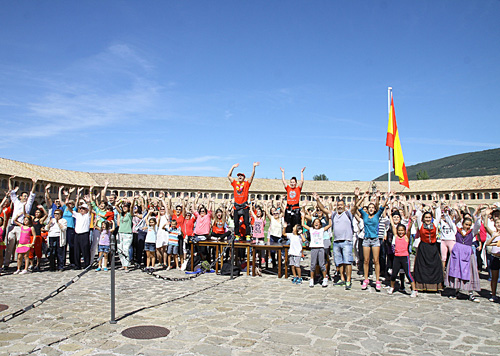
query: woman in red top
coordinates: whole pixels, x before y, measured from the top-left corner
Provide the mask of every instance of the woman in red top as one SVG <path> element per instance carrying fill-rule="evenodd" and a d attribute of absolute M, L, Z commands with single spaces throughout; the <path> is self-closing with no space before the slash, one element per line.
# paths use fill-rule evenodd
<path fill-rule="evenodd" d="M 287 185 L 285 178 L 285 173 L 284 169 L 280 167 L 282 174 L 282 179 L 284 187 L 287 193 L 287 202 L 284 219 L 287 224 L 286 232 L 291 234 L 293 226 L 301 224 L 301 216 L 299 202 L 300 204 L 300 196 L 304 181 L 304 175 L 303 173 L 306 167 L 302 168 L 301 173 L 301 180 L 297 185 L 297 178 L 293 176 L 290 180 L 290 185 Z"/>
<path fill-rule="evenodd" d="M 226 216 L 224 211 L 220 208 L 218 208 L 215 213 L 212 220 L 212 228 L 211 237 L 216 239 L 218 241 L 222 241 L 231 235 L 231 234 L 228 230 L 227 233 L 225 228 L 226 220 Z"/>

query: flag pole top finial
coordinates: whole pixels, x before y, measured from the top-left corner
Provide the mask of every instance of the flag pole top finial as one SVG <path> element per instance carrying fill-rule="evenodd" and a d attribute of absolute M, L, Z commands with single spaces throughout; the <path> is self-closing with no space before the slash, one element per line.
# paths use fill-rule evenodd
<path fill-rule="evenodd" d="M 389 90 L 392 90 L 392 87 L 388 87 Z"/>

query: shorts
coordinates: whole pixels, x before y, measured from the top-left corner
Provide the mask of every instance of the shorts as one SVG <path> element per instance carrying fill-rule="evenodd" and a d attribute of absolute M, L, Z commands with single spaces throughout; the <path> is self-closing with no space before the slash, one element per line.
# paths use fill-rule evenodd
<path fill-rule="evenodd" d="M 109 253 L 110 250 L 110 246 L 108 245 L 98 245 L 98 252 Z"/>
<path fill-rule="evenodd" d="M 253 238 L 252 240 L 252 244 L 259 245 L 264 245 L 264 243 L 265 245 L 264 238 Z"/>
<path fill-rule="evenodd" d="M 353 249 L 353 245 L 352 241 L 340 241 L 338 242 L 334 241 L 333 245 L 334 261 L 336 266 L 343 264 L 350 265 L 353 261 L 353 255 L 352 253 Z"/>
<path fill-rule="evenodd" d="M 147 251 L 154 252 L 156 249 L 156 243 L 145 243 L 145 245 L 144 250 Z"/>
<path fill-rule="evenodd" d="M 365 247 L 380 247 L 380 241 L 378 237 L 374 238 L 366 238 L 366 236 L 363 240 L 362 246 Z"/>
<path fill-rule="evenodd" d="M 178 253 L 179 247 L 175 245 L 168 245 L 167 250 L 167 254 L 173 255 L 177 255 Z"/>
<path fill-rule="evenodd" d="M 301 257 L 299 256 L 294 256 L 290 255 L 289 258 L 289 266 L 291 266 L 300 267 L 300 263 Z"/>
<path fill-rule="evenodd" d="M 311 272 L 314 272 L 317 265 L 319 265 L 321 271 L 325 271 L 326 269 L 325 264 L 324 253 L 324 249 L 320 247 L 321 248 L 311 248 L 311 256 L 310 254 L 311 262 L 311 269 L 310 267 Z"/>
<path fill-rule="evenodd" d="M 489 267 L 490 267 L 490 270 L 500 270 L 500 258 L 492 256 L 491 263 Z"/>

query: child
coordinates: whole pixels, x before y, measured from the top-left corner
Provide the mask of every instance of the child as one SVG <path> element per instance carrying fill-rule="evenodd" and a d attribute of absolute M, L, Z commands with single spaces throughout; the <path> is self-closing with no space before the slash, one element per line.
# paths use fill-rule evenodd
<path fill-rule="evenodd" d="M 103 257 L 99 261 L 98 267 L 96 270 L 96 272 L 103 270 L 104 271 L 108 271 L 107 264 L 108 254 L 110 250 L 110 236 L 115 227 L 114 226 L 114 220 L 108 221 L 107 220 L 102 222 L 100 228 L 96 226 L 97 229 L 100 229 L 101 233 L 100 234 L 98 246 L 99 258 Z"/>
<path fill-rule="evenodd" d="M 165 229 L 168 233 L 168 242 L 167 253 L 168 259 L 167 266 L 167 270 L 171 270 L 171 260 L 172 254 L 175 261 L 176 269 L 179 269 L 178 253 L 179 245 L 179 236 L 182 235 L 181 229 L 177 225 L 177 220 L 172 220 L 170 228 Z"/>
<path fill-rule="evenodd" d="M 417 297 L 418 293 L 415 286 L 415 282 L 410 271 L 410 263 L 408 246 L 410 238 L 411 229 L 407 229 L 404 225 L 400 223 L 396 225 L 394 222 L 394 218 L 391 214 L 390 217 L 393 233 L 395 249 L 394 253 L 393 268 L 394 273 L 391 276 L 391 286 L 387 294 L 393 294 L 397 275 L 398 275 L 396 271 L 399 271 L 401 267 L 411 283 L 412 292 L 410 296 L 412 298 Z M 417 218 L 413 217 L 413 223 Z"/>
<path fill-rule="evenodd" d="M 3 250 L 7 249 L 6 248 L 6 245 L 3 238 L 4 234 L 4 218 L 2 217 L 0 217 L 0 272 L 2 271 L 3 261 L 4 259 L 3 254 Z"/>
<path fill-rule="evenodd" d="M 17 267 L 17 271 L 13 274 L 24 274 L 28 273 L 29 260 L 28 251 L 35 245 L 31 241 L 31 237 L 36 235 L 35 230 L 33 227 L 33 218 L 29 215 L 25 215 L 23 222 L 23 225 L 16 220 L 25 213 L 21 212 L 14 220 L 15 224 L 21 227 L 19 242 L 16 252 L 18 254 Z M 23 271 L 21 271 L 21 267 L 23 258 L 24 259 L 25 267 Z"/>
<path fill-rule="evenodd" d="M 155 257 L 156 243 L 156 237 L 158 228 L 157 225 L 157 219 L 151 216 L 154 211 L 153 209 L 150 209 L 146 218 L 146 221 L 148 221 L 148 226 L 143 228 L 147 233 L 145 240 L 146 262 L 146 267 L 143 271 L 151 273 L 154 271 L 154 266 L 156 261 Z"/>
<path fill-rule="evenodd" d="M 311 260 L 311 264 L 310 271 L 311 277 L 309 287 L 314 287 L 314 277 L 315 269 L 318 264 L 323 275 L 322 287 L 328 287 L 328 281 L 325 263 L 323 235 L 325 230 L 327 230 L 331 227 L 331 223 L 328 219 L 328 224 L 323 228 L 321 221 L 317 218 L 314 219 L 312 228 L 308 226 L 305 222 L 305 218 L 302 218 L 302 227 L 309 231 L 310 235 Z"/>
<path fill-rule="evenodd" d="M 306 241 L 305 237 L 302 232 L 302 228 L 300 224 L 294 225 L 291 233 L 286 233 L 286 229 L 288 224 L 285 221 L 283 229 L 283 234 L 286 235 L 290 245 L 289 254 L 289 262 L 293 276 L 292 283 L 296 284 L 298 285 L 302 283 L 300 262 L 301 260 L 302 248 L 302 244 Z"/>

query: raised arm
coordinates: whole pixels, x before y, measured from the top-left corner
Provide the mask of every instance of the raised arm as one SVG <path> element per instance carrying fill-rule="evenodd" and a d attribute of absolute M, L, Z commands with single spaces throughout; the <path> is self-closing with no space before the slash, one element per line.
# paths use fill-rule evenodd
<path fill-rule="evenodd" d="M 230 183 L 234 182 L 233 181 L 232 174 L 235 168 L 237 168 L 239 165 L 239 163 L 237 163 L 233 165 L 230 169 L 228 173 L 227 177 Z"/>
<path fill-rule="evenodd" d="M 106 198 L 107 189 L 109 184 L 110 183 L 106 180 L 103 188 L 101 192 L 101 202 L 103 202 L 103 201 L 107 203 L 107 196 Z"/>
<path fill-rule="evenodd" d="M 303 167 L 301 170 L 301 179 L 298 185 L 301 189 L 303 187 L 304 181 L 304 171 L 306 168 L 307 167 Z"/>
<path fill-rule="evenodd" d="M 253 165 L 252 173 L 248 181 L 250 185 L 253 181 L 253 179 L 255 175 L 255 170 L 257 165 L 258 167 L 260 164 L 260 162 L 254 162 Z"/>
<path fill-rule="evenodd" d="M 50 209 L 52 206 L 53 202 L 51 198 L 50 199 L 50 194 L 49 192 L 51 185 L 49 182 L 45 187 L 45 192 L 44 194 L 46 203 L 48 208 Z"/>
<path fill-rule="evenodd" d="M 286 189 L 287 185 L 285 177 L 285 171 L 281 166 L 280 169 L 282 173 L 282 182 L 284 186 L 285 190 Z"/>
<path fill-rule="evenodd" d="M 313 192 L 313 197 L 316 201 L 319 208 L 324 214 L 328 216 L 330 213 L 324 206 L 319 196 L 316 192 Z"/>

